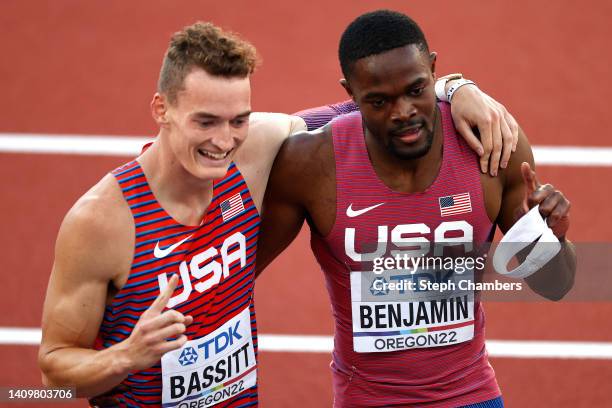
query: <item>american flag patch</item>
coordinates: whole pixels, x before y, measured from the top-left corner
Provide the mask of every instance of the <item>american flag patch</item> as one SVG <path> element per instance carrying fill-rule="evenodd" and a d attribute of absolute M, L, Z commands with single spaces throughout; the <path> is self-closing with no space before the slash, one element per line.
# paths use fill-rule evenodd
<path fill-rule="evenodd" d="M 448 216 L 465 213 L 472 212 L 471 203 L 469 191 L 465 193 L 442 197 L 439 198 L 439 203 L 441 216 Z"/>
<path fill-rule="evenodd" d="M 220 203 L 220 205 L 223 221 L 225 222 L 244 211 L 245 210 L 240 192 L 227 199 Z"/>

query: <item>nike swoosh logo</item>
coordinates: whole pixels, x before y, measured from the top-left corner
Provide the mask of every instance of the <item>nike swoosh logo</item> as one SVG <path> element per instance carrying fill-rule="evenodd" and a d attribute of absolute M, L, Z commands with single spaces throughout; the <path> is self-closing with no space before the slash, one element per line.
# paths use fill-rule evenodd
<path fill-rule="evenodd" d="M 382 203 L 372 206 L 358 210 L 353 210 L 352 207 L 352 202 L 347 209 L 346 211 L 346 215 L 351 218 L 356 217 L 365 213 L 382 205 L 386 203 Z"/>
<path fill-rule="evenodd" d="M 192 234 L 180 241 L 166 248 L 162 249 L 159 246 L 159 241 L 157 242 L 155 247 L 154 250 L 154 255 L 155 257 L 160 259 L 165 257 L 168 255 L 183 243 L 187 240 L 192 237 L 193 234 Z"/>

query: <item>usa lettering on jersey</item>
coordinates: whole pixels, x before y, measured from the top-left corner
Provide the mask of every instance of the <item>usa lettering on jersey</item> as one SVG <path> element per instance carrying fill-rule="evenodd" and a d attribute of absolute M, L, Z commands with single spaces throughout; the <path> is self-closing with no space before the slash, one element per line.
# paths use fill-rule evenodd
<path fill-rule="evenodd" d="M 421 268 L 417 270 L 388 270 L 381 273 L 370 269 L 350 272 L 353 346 L 355 352 L 385 352 L 417 348 L 447 346 L 471 340 L 474 335 L 474 292 L 469 290 L 431 291 L 422 282 L 454 288 L 458 288 L 457 279 L 473 280 L 473 270 L 462 271 L 460 276 L 452 270 Z M 428 237 L 432 229 L 424 223 L 396 225 L 389 234 L 389 226 L 377 226 L 378 240 L 375 250 L 360 254 L 356 250 L 356 228 L 349 227 L 345 229 L 345 250 L 347 256 L 366 265 L 377 257 L 405 255 L 415 257 L 429 255 L 442 256 L 446 247 L 460 247 L 465 254 L 473 250 L 473 228 L 465 220 L 440 223 L 433 231 L 434 247 Z M 447 236 L 449 231 L 454 231 L 452 239 Z"/>

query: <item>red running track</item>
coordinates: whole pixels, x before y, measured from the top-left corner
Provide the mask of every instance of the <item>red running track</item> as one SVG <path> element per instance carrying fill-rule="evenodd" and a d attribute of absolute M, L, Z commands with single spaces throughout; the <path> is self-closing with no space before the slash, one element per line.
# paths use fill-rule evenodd
<path fill-rule="evenodd" d="M 339 34 L 353 17 L 375 6 L 394 8 L 412 15 L 424 28 L 432 49 L 439 53 L 439 72 L 462 71 L 511 109 L 534 144 L 606 146 L 607 103 L 602 101 L 612 90 L 607 77 L 612 55 L 606 54 L 612 5 L 601 0 L 578 4 L 567 0 L 554 3 L 475 1 L 460 6 L 437 0 L 412 4 L 401 1 L 356 4 L 347 0 L 331 2 L 253 2 L 69 1 L 50 2 L 5 0 L 0 6 L 1 47 L 0 82 L 4 97 L 0 99 L 0 132 L 20 132 L 146 135 L 156 131 L 147 111 L 163 52 L 171 32 L 200 18 L 240 32 L 257 46 L 265 61 L 254 79 L 254 109 L 288 112 L 344 98 L 337 81 L 340 76 L 335 52 Z M 0 276 L 3 294 L 0 298 L 0 326 L 38 327 L 45 288 L 52 261 L 53 243 L 61 219 L 73 202 L 106 172 L 126 160 L 121 158 L 0 154 L 0 209 L 2 214 Z M 508 407 L 609 407 L 612 360 L 515 359 L 492 358 Z M 332 334 L 329 305 L 320 272 L 307 248 L 308 234 L 302 233 L 296 243 L 266 272 L 256 286 L 260 333 L 291 334 Z M 488 339 L 612 341 L 611 302 L 537 303 L 486 303 Z M 261 352 L 261 402 L 264 407 L 329 406 L 332 399 L 327 354 Z M 540 167 L 539 178 L 559 186 L 573 202 L 572 240 L 611 242 L 611 220 L 607 214 L 612 168 Z M 0 346 L 0 386 L 39 385 L 40 377 L 36 364 L 35 346 Z M 65 406 L 84 406 L 83 401 Z M 279 316 L 279 307 L 289 311 Z"/>

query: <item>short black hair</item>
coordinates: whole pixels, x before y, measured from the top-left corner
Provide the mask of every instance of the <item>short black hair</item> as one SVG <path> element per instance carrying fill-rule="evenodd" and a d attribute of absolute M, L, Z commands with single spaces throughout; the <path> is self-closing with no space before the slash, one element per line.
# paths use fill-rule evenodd
<path fill-rule="evenodd" d="M 342 35 L 339 44 L 339 58 L 343 75 L 347 78 L 353 63 L 360 59 L 404 46 L 414 44 L 427 53 L 429 49 L 424 34 L 418 25 L 409 17 L 401 13 L 390 10 L 378 10 L 361 15 L 351 22 Z"/>

